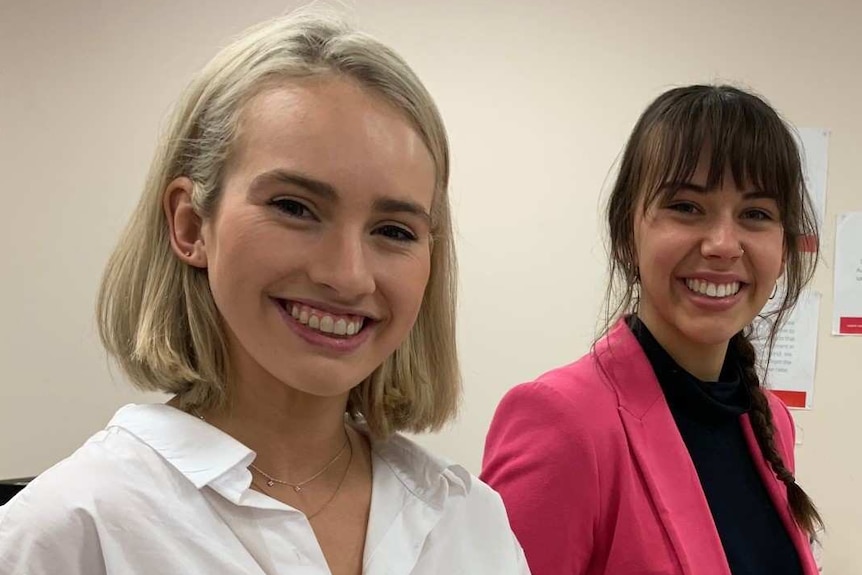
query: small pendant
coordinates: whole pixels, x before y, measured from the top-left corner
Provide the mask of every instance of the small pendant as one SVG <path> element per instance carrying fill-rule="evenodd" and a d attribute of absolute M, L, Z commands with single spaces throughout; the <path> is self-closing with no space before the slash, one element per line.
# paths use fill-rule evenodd
<path fill-rule="evenodd" d="M 293 487 L 294 491 L 298 493 L 302 490 L 302 487 L 298 485 L 297 485 Z"/>
<path fill-rule="evenodd" d="M 267 482 L 267 486 L 272 487 L 274 485 L 274 481 L 272 480 L 268 480 Z"/>

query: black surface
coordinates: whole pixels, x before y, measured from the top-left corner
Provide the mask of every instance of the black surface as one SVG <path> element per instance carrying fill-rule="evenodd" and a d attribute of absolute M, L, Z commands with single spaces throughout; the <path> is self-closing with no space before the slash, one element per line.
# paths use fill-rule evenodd
<path fill-rule="evenodd" d="M 0 480 L 0 506 L 6 503 L 27 485 L 33 478 L 29 477 L 30 478 L 21 478 Z"/>

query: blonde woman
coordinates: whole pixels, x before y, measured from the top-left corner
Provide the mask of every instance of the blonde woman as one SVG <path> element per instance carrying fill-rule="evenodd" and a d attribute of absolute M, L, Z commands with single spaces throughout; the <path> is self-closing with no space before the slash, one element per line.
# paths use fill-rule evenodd
<path fill-rule="evenodd" d="M 498 496 L 462 468 L 433 456 L 396 432 L 436 430 L 454 415 L 460 391 L 454 332 L 455 266 L 447 189 L 449 161 L 446 133 L 433 101 L 407 64 L 389 48 L 335 20 L 305 13 L 266 22 L 246 33 L 212 59 L 184 93 L 153 163 L 143 196 L 106 270 L 98 304 L 99 330 L 105 346 L 137 387 L 173 394 L 167 405 L 128 405 L 72 456 L 44 473 L 0 511 L 0 573 L 244 574 L 307 573 L 359 574 L 524 573 L 528 571 Z"/>

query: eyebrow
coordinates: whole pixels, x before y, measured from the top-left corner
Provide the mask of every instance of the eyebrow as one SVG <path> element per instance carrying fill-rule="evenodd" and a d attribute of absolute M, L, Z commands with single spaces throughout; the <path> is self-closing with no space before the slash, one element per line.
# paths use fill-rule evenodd
<path fill-rule="evenodd" d="M 312 194 L 331 202 L 337 201 L 340 195 L 335 187 L 325 182 L 308 177 L 298 173 L 284 170 L 276 169 L 261 174 L 254 178 L 250 186 L 250 192 L 253 193 L 274 184 L 286 184 L 296 186 Z M 388 197 L 382 197 L 374 200 L 373 205 L 373 210 L 380 213 L 389 214 L 405 213 L 422 218 L 431 227 L 432 221 L 430 214 L 421 204 L 412 201 Z"/>
<path fill-rule="evenodd" d="M 328 200 L 333 201 L 338 199 L 338 193 L 334 187 L 324 182 L 293 172 L 277 169 L 260 174 L 255 177 L 251 184 L 249 189 L 251 193 L 255 192 L 275 184 L 286 184 L 299 187 L 313 194 Z"/>
<path fill-rule="evenodd" d="M 668 183 L 662 188 L 672 191 L 688 190 L 698 193 L 708 193 L 711 191 L 704 186 L 690 182 L 683 182 L 679 183 Z M 776 199 L 776 195 L 773 193 L 760 190 L 755 188 L 741 193 L 744 199 Z"/>
<path fill-rule="evenodd" d="M 378 198 L 374 203 L 374 210 L 381 213 L 390 214 L 404 213 L 419 217 L 424 220 L 429 227 L 433 226 L 430 214 L 420 204 L 410 201 L 401 200 L 392 198 Z"/>

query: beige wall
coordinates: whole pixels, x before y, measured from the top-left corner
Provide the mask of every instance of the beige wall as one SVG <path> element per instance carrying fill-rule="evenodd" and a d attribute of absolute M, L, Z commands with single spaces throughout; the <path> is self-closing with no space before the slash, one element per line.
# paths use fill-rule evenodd
<path fill-rule="evenodd" d="M 610 169 L 637 115 L 651 98 L 670 85 L 700 81 L 729 80 L 761 91 L 796 125 L 831 129 L 825 263 L 815 284 L 823 293 L 815 410 L 795 415 L 805 437 L 798 449 L 799 478 L 821 507 L 830 529 L 826 544 L 826 572 L 836 574 L 862 573 L 862 521 L 860 425 L 862 339 L 838 339 L 829 335 L 835 214 L 862 208 L 858 168 L 862 155 L 862 3 L 783 0 L 704 2 L 438 0 L 423 2 L 357 0 L 354 7 L 361 26 L 394 45 L 414 65 L 438 100 L 450 130 L 454 155 L 453 188 L 462 270 L 460 337 L 467 394 L 460 421 L 443 434 L 421 440 L 478 472 L 485 430 L 498 400 L 507 388 L 584 353 L 595 330 L 605 262 L 597 218 Z M 0 0 L 0 274 L 0 478 L 35 474 L 67 454 L 104 423 L 120 403 L 139 399 L 110 368 L 96 340 L 92 312 L 100 271 L 136 199 L 164 113 L 185 82 L 227 38 L 249 24 L 295 5 L 273 0 L 48 1 Z"/>

